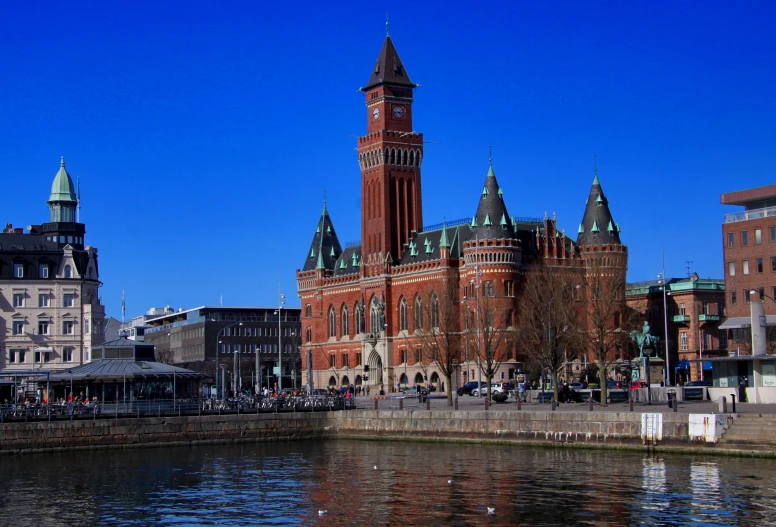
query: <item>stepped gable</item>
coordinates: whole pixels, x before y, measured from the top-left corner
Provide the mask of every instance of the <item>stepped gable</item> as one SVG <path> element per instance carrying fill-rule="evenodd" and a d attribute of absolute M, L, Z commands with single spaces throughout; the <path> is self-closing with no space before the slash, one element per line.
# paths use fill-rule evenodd
<path fill-rule="evenodd" d="M 578 229 L 577 245 L 586 246 L 610 244 L 621 244 L 619 226 L 612 217 L 608 202 L 599 181 L 596 168 L 593 182 L 587 202 L 583 218 Z"/>
<path fill-rule="evenodd" d="M 470 234 L 467 239 L 493 240 L 498 239 L 516 239 L 515 230 L 503 199 L 503 193 L 497 181 L 491 163 L 489 167 L 484 186 L 481 191 L 480 199 L 477 211 L 470 225 Z"/>
<path fill-rule="evenodd" d="M 415 88 L 416 86 L 410 79 L 395 48 L 390 36 L 387 35 L 367 85 L 360 90 L 365 91 L 379 85 L 385 84 Z"/>
<path fill-rule="evenodd" d="M 342 253 L 342 250 L 331 219 L 328 213 L 325 201 L 323 210 L 320 218 L 303 267 L 302 271 L 310 271 L 318 269 L 334 270 L 335 264 Z"/>

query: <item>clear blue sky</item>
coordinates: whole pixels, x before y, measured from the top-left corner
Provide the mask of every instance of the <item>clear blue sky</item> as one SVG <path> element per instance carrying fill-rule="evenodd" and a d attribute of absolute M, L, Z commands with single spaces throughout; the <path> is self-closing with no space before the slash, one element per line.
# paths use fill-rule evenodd
<path fill-rule="evenodd" d="M 2 222 L 21 226 L 48 221 L 46 200 L 62 154 L 72 175 L 81 175 L 83 221 L 87 224 L 87 242 L 99 248 L 102 297 L 109 314 L 120 318 L 121 291 L 126 289 L 128 317 L 160 305 L 189 308 L 204 304 L 246 305 L 275 305 L 278 279 L 290 305 L 297 305 L 295 269 L 302 267 L 327 190 L 329 208 L 342 243 L 360 238 L 360 177 L 354 138 L 366 130 L 365 102 L 357 89 L 366 83 L 384 38 L 385 2 L 318 2 L 294 3 L 185 1 L 179 2 L 14 2 L 3 5 L 0 98 L 0 172 L 3 176 Z M 723 214 L 736 209 L 719 205 L 719 193 L 774 183 L 776 172 L 776 38 L 776 5 L 772 2 L 583 2 L 389 2 L 391 35 L 412 80 L 421 84 L 414 103 L 414 125 L 428 140 L 422 171 L 425 224 L 474 214 L 487 169 L 488 144 L 493 143 L 494 167 L 512 215 L 530 216 L 557 213 L 559 226 L 575 237 L 593 175 L 593 155 L 597 153 L 600 179 L 630 251 L 629 281 L 653 279 L 660 270 L 660 248 L 665 245 L 667 274 L 685 276 L 685 259 L 703 277 L 723 277 L 721 229 Z"/>

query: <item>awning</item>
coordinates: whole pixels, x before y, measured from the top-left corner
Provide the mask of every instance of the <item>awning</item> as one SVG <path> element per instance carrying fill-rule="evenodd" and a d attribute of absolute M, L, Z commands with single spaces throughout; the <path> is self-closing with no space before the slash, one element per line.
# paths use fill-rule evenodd
<path fill-rule="evenodd" d="M 678 364 L 675 369 L 678 370 L 689 370 L 690 368 L 690 364 L 687 360 L 683 360 L 678 363 Z"/>
<path fill-rule="evenodd" d="M 729 318 L 719 326 L 719 329 L 735 329 L 747 327 L 751 326 L 751 317 L 735 317 L 733 318 Z"/>
<path fill-rule="evenodd" d="M 704 361 L 703 364 L 703 370 L 706 371 L 711 371 L 712 369 L 712 363 L 708 361 Z"/>

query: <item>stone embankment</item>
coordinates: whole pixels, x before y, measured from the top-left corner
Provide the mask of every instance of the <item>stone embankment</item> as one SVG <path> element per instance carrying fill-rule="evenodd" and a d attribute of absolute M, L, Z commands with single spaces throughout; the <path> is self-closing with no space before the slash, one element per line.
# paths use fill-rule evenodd
<path fill-rule="evenodd" d="M 549 412 L 535 411 L 513 412 L 493 410 L 450 411 L 406 410 L 352 410 L 335 412 L 223 415 L 107 419 L 40 422 L 6 422 L 0 425 L 0 453 L 196 444 L 324 439 L 362 439 L 485 442 L 596 448 L 651 449 L 666 451 L 776 456 L 775 416 L 616 412 L 607 411 L 579 412 Z"/>

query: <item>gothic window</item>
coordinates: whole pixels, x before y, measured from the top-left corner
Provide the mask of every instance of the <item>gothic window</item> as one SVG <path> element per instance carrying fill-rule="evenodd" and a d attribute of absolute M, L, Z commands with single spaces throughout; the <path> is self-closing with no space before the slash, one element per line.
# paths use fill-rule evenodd
<path fill-rule="evenodd" d="M 349 323 L 348 310 L 347 306 L 343 306 L 342 311 L 342 322 L 341 320 L 342 328 L 342 337 L 349 335 Z"/>
<path fill-rule="evenodd" d="M 307 304 L 305 310 L 305 315 L 307 318 L 311 318 L 312 314 L 312 309 L 310 304 Z"/>
<path fill-rule="evenodd" d="M 384 315 L 383 310 L 376 296 L 373 296 L 370 305 L 370 328 L 373 333 L 378 333 L 384 330 Z"/>
<path fill-rule="evenodd" d="M 494 296 L 494 292 L 493 283 L 491 282 L 487 282 L 484 287 L 485 291 L 485 295 L 488 297 L 492 297 Z"/>
<path fill-rule="evenodd" d="M 410 156 L 409 164 L 412 166 L 416 165 L 415 164 L 415 153 L 414 151 L 410 151 Z"/>
<path fill-rule="evenodd" d="M 399 329 L 402 331 L 407 331 L 408 327 L 408 319 L 407 314 L 408 308 L 406 300 L 403 296 L 400 301 L 400 312 Z"/>
<path fill-rule="evenodd" d="M 505 284 L 505 296 L 510 297 L 514 296 L 513 285 L 514 285 L 512 281 L 506 281 Z"/>
<path fill-rule="evenodd" d="M 417 296 L 415 303 L 415 322 L 416 330 L 423 330 L 423 311 L 422 300 L 420 296 Z"/>
<path fill-rule="evenodd" d="M 431 304 L 431 328 L 439 328 L 439 305 L 438 298 L 436 293 L 432 293 Z"/>
<path fill-rule="evenodd" d="M 306 341 L 309 342 L 307 343 L 312 342 L 312 332 L 311 328 L 307 328 L 306 333 Z"/>
<path fill-rule="evenodd" d="M 330 307 L 329 314 L 329 329 L 330 337 L 336 337 L 336 315 L 335 311 L 333 307 Z"/>
<path fill-rule="evenodd" d="M 330 362 L 330 366 L 332 369 L 336 369 L 336 357 L 333 353 L 329 358 Z M 332 384 L 331 382 L 330 380 L 330 384 Z M 337 382 L 333 383 L 336 384 L 336 383 Z"/>

